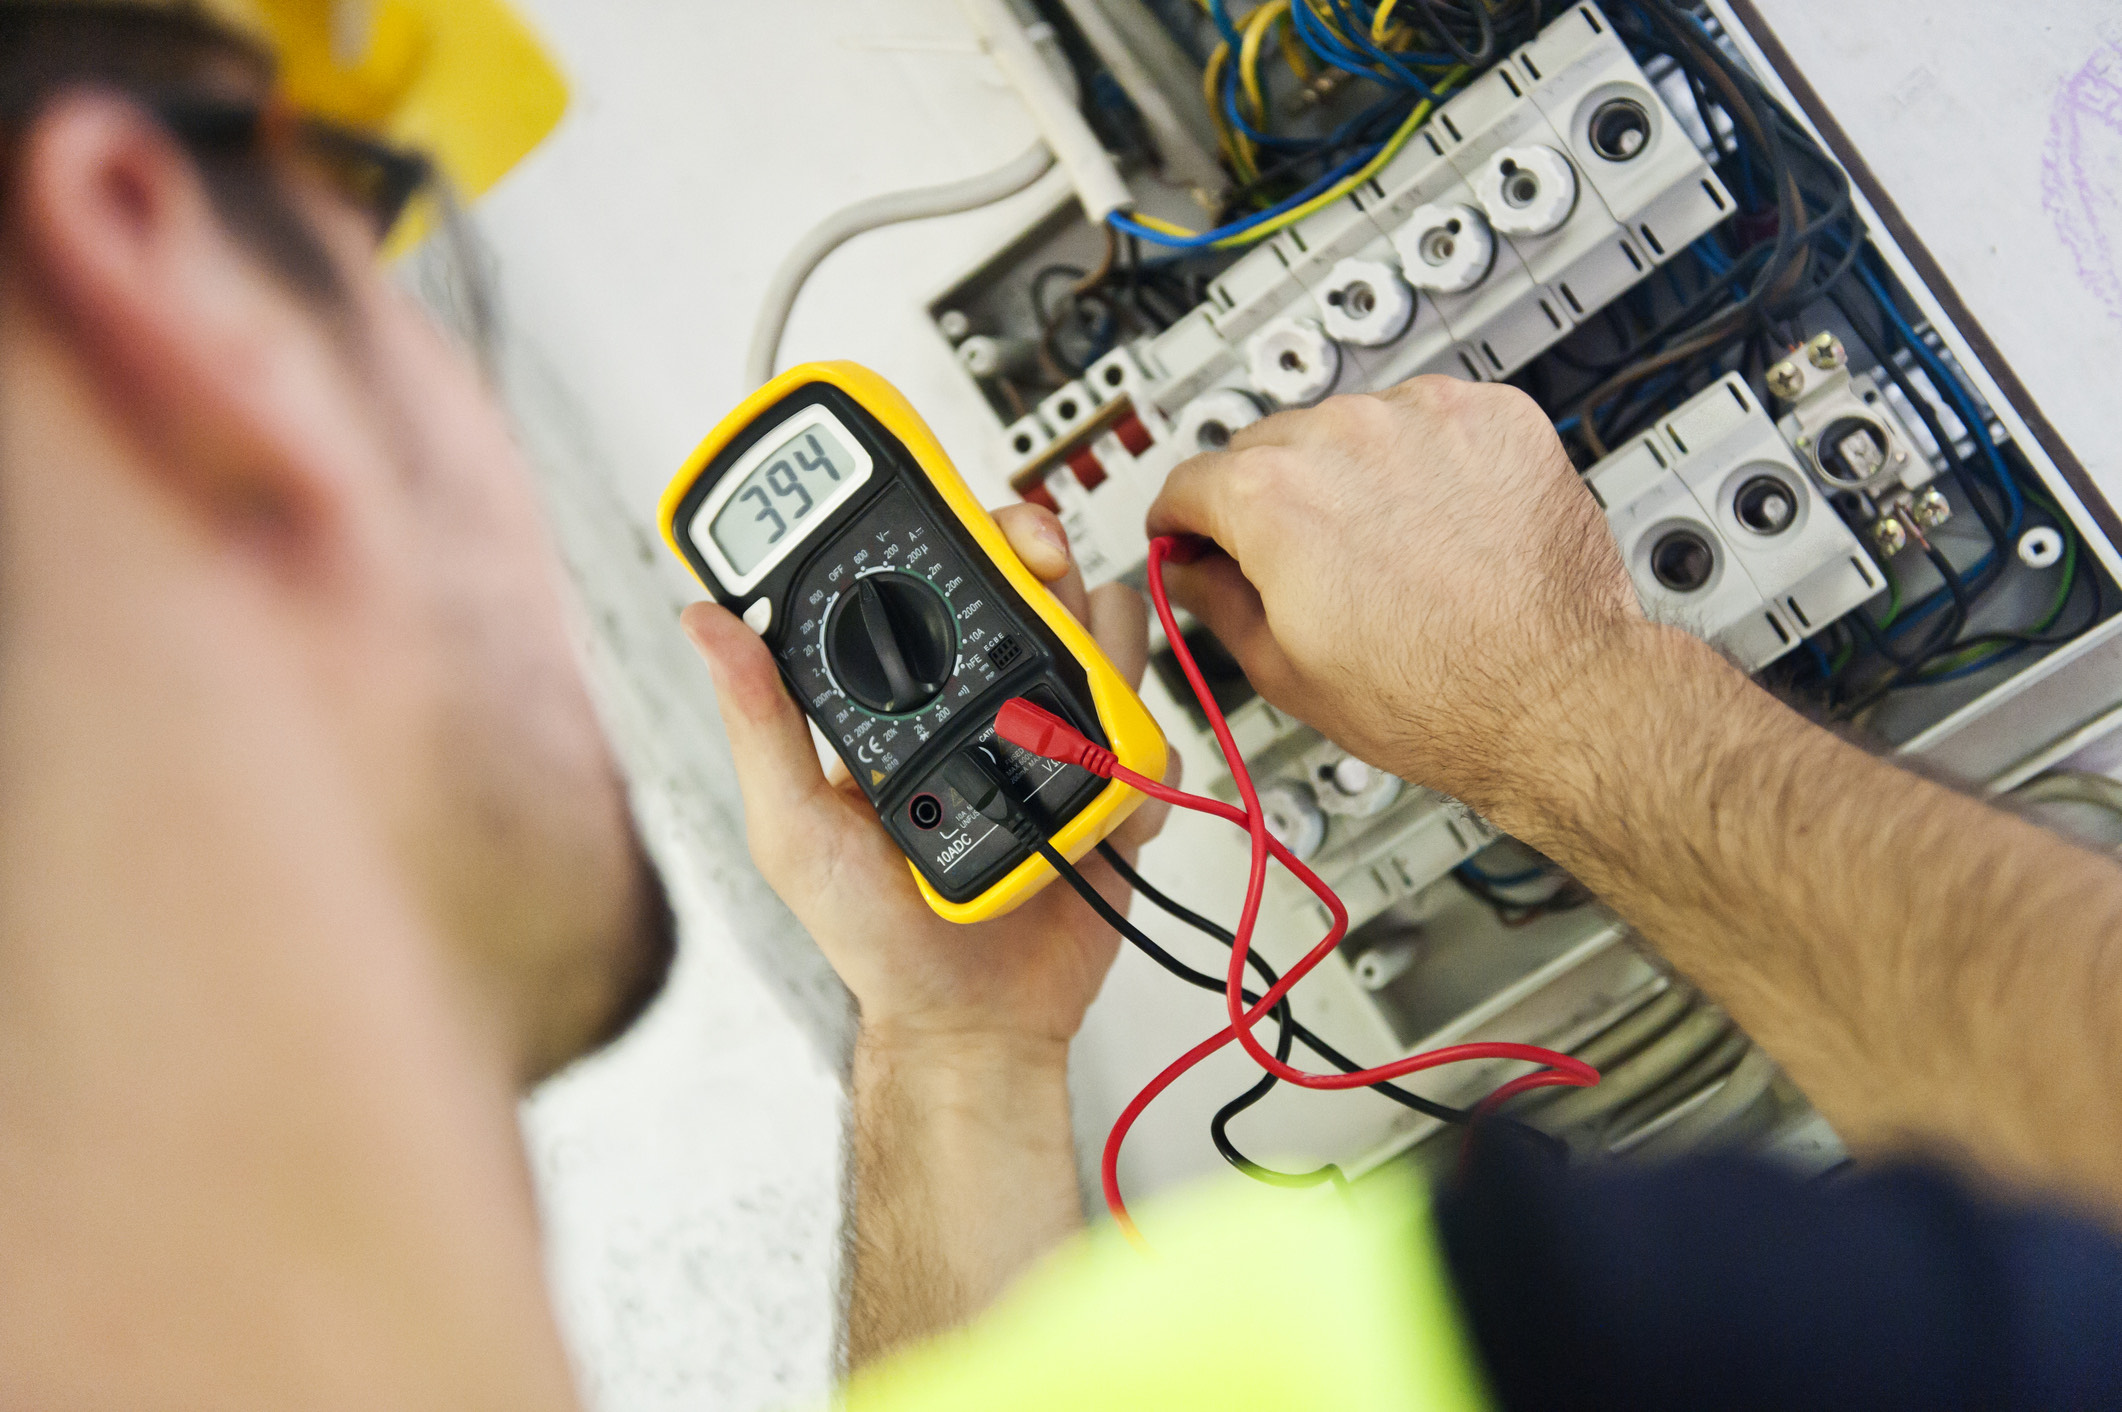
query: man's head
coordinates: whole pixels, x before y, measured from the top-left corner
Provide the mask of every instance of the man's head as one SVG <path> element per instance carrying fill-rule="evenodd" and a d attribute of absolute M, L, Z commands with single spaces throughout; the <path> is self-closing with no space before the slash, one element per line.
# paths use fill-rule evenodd
<path fill-rule="evenodd" d="M 14 560 L 0 566 L 0 659 L 18 674 L 50 659 L 9 644 L 66 640 L 70 615 L 111 612 L 109 594 L 70 593 L 67 575 L 195 581 L 228 610 L 210 651 L 228 691 L 270 694 L 285 725 L 333 762 L 336 826 L 369 836 L 509 1042 L 523 1078 L 548 1072 L 624 1027 L 657 990 L 670 959 L 670 918 L 579 676 L 532 487 L 476 361 L 448 341 L 379 266 L 374 162 L 274 109 L 268 57 L 189 11 L 167 6 L 0 3 L 0 536 Z M 157 583 L 140 581 L 128 601 L 148 603 Z M 158 703 L 137 701 L 146 730 Z M 138 809 L 176 808 L 149 796 Z"/>

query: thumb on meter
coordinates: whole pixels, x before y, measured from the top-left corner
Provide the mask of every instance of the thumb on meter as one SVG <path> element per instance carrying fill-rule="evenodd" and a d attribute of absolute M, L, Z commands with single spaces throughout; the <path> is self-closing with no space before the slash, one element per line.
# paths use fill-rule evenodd
<path fill-rule="evenodd" d="M 760 637 L 732 613 L 711 602 L 690 604 L 680 616 L 681 627 L 708 663 L 744 801 L 748 839 L 755 862 L 778 888 L 777 871 L 808 856 L 814 846 L 848 824 L 848 801 L 826 782 L 806 717 L 786 691 L 772 655 Z"/>

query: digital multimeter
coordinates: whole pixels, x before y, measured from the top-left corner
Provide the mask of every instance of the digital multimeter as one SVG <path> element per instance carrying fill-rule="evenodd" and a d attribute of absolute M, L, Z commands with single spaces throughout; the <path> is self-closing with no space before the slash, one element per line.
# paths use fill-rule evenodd
<path fill-rule="evenodd" d="M 990 773 L 999 767 L 1055 849 L 1074 861 L 1119 825 L 1142 798 L 1122 784 L 1031 755 L 995 736 L 994 717 L 1003 702 L 1021 695 L 1063 717 L 1140 774 L 1162 777 L 1166 743 L 1141 701 L 1067 609 L 1024 567 L 911 405 L 881 377 L 850 362 L 795 367 L 761 388 L 709 434 L 665 492 L 658 516 L 667 541 L 715 598 L 763 636 L 796 700 L 834 746 L 907 857 L 929 904 L 948 920 L 967 922 L 1006 913 L 1051 880 L 1054 872 L 1006 828 L 981 815 L 946 783 L 954 758 L 979 750 Z"/>

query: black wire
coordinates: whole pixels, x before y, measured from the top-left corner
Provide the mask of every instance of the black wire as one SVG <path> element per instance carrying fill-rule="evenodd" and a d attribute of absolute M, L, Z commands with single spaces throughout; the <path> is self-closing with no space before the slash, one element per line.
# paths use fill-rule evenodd
<path fill-rule="evenodd" d="M 1899 687 L 1916 681 L 1922 669 L 1943 652 L 1957 651 L 1963 644 L 1957 641 L 1972 609 L 1972 599 L 1964 580 L 1942 552 L 1925 543 L 1923 553 L 1938 572 L 1953 603 L 1920 650 L 1906 655 L 1896 650 L 1862 607 L 1848 616 L 1868 639 L 1870 646 L 1896 668 L 1893 672 L 1859 697 L 1839 707 L 1834 714 L 1844 720 L 1857 715 Z"/>
<path fill-rule="evenodd" d="M 1213 938 L 1227 947 L 1235 945 L 1235 934 L 1177 902 L 1148 882 L 1108 843 L 1100 843 L 1098 851 L 1119 876 L 1148 901 L 1176 919 Z M 1385 1080 L 1370 1086 L 1375 1091 L 1412 1110 L 1448 1122 L 1466 1122 L 1469 1113 L 1420 1096 Z M 1363 1067 L 1293 1019 L 1289 1022 L 1296 1038 L 1326 1062 L 1344 1073 L 1355 1073 Z M 1223 988 L 1222 980 L 1210 977 L 1208 983 L 1220 992 Z"/>
<path fill-rule="evenodd" d="M 2001 581 L 2011 548 L 2005 526 L 1989 498 L 1996 492 L 1977 476 L 1943 426 L 1933 400 L 1921 394 L 1881 340 L 1890 334 L 1894 347 L 1907 349 L 1912 357 L 1918 352 L 1898 331 L 1867 287 L 1867 298 L 1880 315 L 1877 336 L 1838 287 L 1828 295 L 1926 427 L 1946 463 L 1947 470 L 1983 524 L 1991 542 L 1991 562 L 1978 584 L 1960 585 L 1955 607 L 1965 615 L 1970 603 Z M 2088 610 L 2083 623 L 2062 629 L 1988 631 L 1964 638 L 1957 636 L 1917 654 L 1912 662 L 1888 651 L 1880 654 L 1903 668 L 1866 694 L 1852 710 L 1874 703 L 1887 691 L 1902 685 L 1923 684 L 1922 673 L 1937 657 L 1983 646 L 2051 646 L 2074 640 L 2100 621 L 2104 608 L 2104 588 L 2097 562 L 2088 562 Z M 2060 532 L 2083 544 L 2066 518 L 2050 510 L 2049 515 Z M 1859 627 L 1873 633 L 1867 618 L 1858 617 Z M 1954 592 L 1956 583 L 1948 578 L 1944 591 Z M 1880 637 L 1872 635 L 1873 646 L 1880 646 Z"/>
<path fill-rule="evenodd" d="M 1035 851 L 1110 927 L 1175 977 L 1220 995 L 1226 992 L 1226 981 L 1185 965 L 1130 922 L 1047 840 L 1028 803 L 1015 797 L 1015 787 L 993 770 L 982 771 L 991 775 L 1006 813 L 1005 825 L 1021 843 Z M 1212 1140 L 1227 1162 L 1249 1177 L 1274 1185 L 1306 1186 L 1325 1181 L 1346 1184 L 1338 1167 L 1328 1163 L 1310 1173 L 1292 1174 L 1268 1169 L 1246 1157 L 1227 1136 L 1228 1122 L 1270 1092 L 1278 1077 L 1270 1073 L 1218 1112 L 1211 1124 Z M 1228 946 L 1235 946 L 1236 935 L 1173 900 L 1145 880 L 1110 843 L 1101 841 L 1097 850 L 1120 877 L 1158 907 Z M 1277 1055 L 1286 1062 L 1291 1040 L 1300 1041 L 1345 1074 L 1361 1068 L 1293 1019 L 1286 995 L 1269 1014 L 1278 1021 Z M 1446 1122 L 1470 1124 L 1472 1113 L 1424 1098 L 1383 1080 L 1367 1086 L 1413 1110 Z M 1534 1142 L 1559 1152 L 1559 1141 L 1502 1115 L 1491 1115 L 1486 1122 L 1510 1124 Z M 1269 991 L 1280 981 L 1273 968 L 1248 947 L 1247 963 L 1267 980 Z M 1256 1005 L 1263 996 L 1240 987 L 1243 1003 Z"/>
<path fill-rule="evenodd" d="M 1033 828 L 1017 832 L 1056 872 L 1113 929 L 1175 977 L 1219 995 L 1225 994 L 1225 982 L 1184 964 L 1136 927 Z M 1211 1139 L 1226 1161 L 1249 1177 L 1275 1186 L 1308 1186 L 1331 1180 L 1338 1184 L 1345 1180 L 1338 1167 L 1328 1164 L 1310 1173 L 1285 1173 L 1259 1165 L 1243 1154 L 1227 1136 L 1228 1121 L 1260 1100 L 1277 1082 L 1276 1076 L 1267 1072 L 1253 1087 L 1219 1111 L 1211 1123 Z M 1280 1026 L 1276 1049 L 1277 1057 L 1286 1062 L 1296 1029 L 1286 996 L 1270 1013 Z M 1267 963 L 1249 950 L 1247 960 L 1271 989 L 1280 978 Z M 1240 988 L 1245 1004 L 1257 1004 L 1262 994 Z M 1106 852 L 1108 861 L 1118 858 L 1117 851 Z"/>
<path fill-rule="evenodd" d="M 1471 17 L 1477 28 L 1479 39 L 1475 48 L 1468 49 L 1457 34 L 1439 16 L 1436 0 L 1416 0 L 1427 19 L 1429 31 L 1462 63 L 1471 69 L 1481 69 L 1493 58 L 1496 44 L 1493 22 L 1482 0 L 1474 0 Z"/>
<path fill-rule="evenodd" d="M 1639 0 L 1632 11 L 1619 11 L 1637 45 L 1665 55 L 1731 119 L 1733 151 L 1749 153 L 1752 166 L 1764 169 L 1775 215 L 1774 236 L 1742 252 L 1732 269 L 1708 282 L 1699 294 L 1645 338 L 1629 342 L 1603 362 L 1609 374 L 1578 398 L 1579 436 L 1593 454 L 1603 454 L 1608 444 L 1599 434 L 1598 410 L 1631 387 L 1669 368 L 1681 368 L 1683 375 L 1720 364 L 1733 344 L 1796 314 L 1854 262 L 1859 245 L 1846 175 L 1780 108 L 1745 68 L 1700 29 L 1693 16 L 1668 0 Z M 1817 264 L 1822 240 L 1839 237 L 1834 264 L 1823 276 Z M 1702 119 L 1714 134 L 1715 122 L 1706 108 Z"/>
<path fill-rule="evenodd" d="M 1886 349 L 1865 326 L 1839 288 L 1829 290 L 1829 298 L 1841 312 L 1885 373 L 1913 408 L 1945 459 L 1947 470 L 1984 525 L 1997 552 L 2003 553 L 2007 536 L 2005 527 L 1952 438 L 1947 436 L 1933 403 L 1921 394 Z M 1896 334 L 1895 342 L 1903 343 Z"/>

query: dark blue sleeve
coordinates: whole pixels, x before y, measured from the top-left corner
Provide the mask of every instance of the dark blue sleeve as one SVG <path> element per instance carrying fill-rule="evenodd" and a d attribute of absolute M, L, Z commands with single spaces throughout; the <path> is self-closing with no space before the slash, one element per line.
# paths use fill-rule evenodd
<path fill-rule="evenodd" d="M 1940 1171 L 1907 1166 L 1820 1184 L 1741 1159 L 1705 1159 L 1658 1169 L 1565 1174 L 1546 1155 L 1486 1124 L 1460 1180 L 1440 1196 L 1436 1213 L 1444 1248 L 1501 1404 L 1514 1412 L 1752 1412 L 2020 1409 L 2122 1408 L 2122 1244 L 2103 1228 L 2061 1212 L 1988 1200 Z"/>

